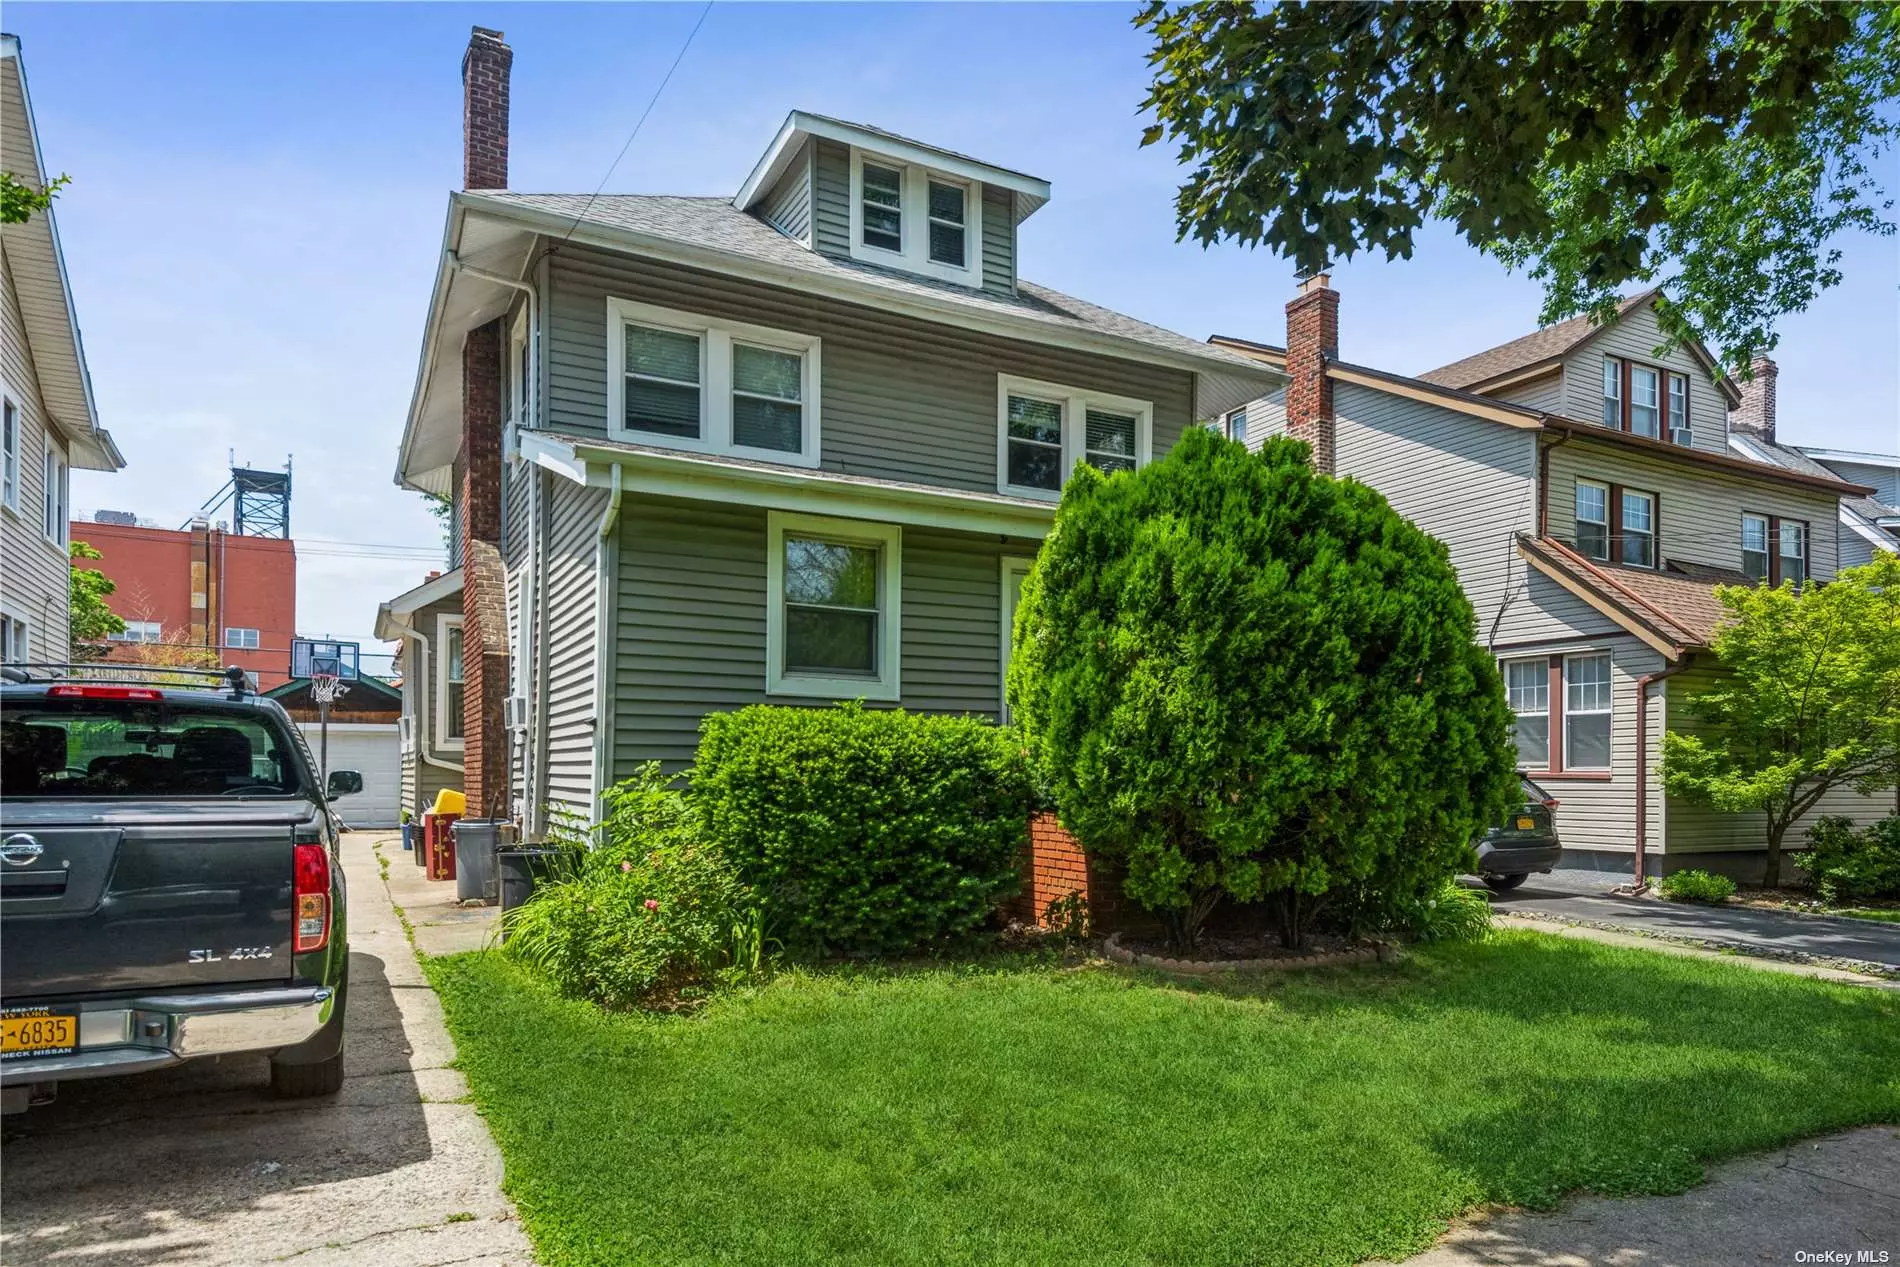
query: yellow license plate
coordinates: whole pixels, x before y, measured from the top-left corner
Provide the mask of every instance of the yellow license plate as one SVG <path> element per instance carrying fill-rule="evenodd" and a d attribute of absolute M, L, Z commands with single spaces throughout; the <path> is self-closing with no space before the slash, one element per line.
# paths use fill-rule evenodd
<path fill-rule="evenodd" d="M 1516 828 L 1519 830 L 1531 830 L 1535 828 L 1535 822 L 1533 818 L 1529 817 L 1518 817 L 1516 820 Z"/>
<path fill-rule="evenodd" d="M 0 1014 L 0 1060 L 29 1055 L 68 1054 L 75 1050 L 77 1037 L 77 1015 L 73 1013 L 55 1013 L 42 1009 L 21 1009 Z"/>

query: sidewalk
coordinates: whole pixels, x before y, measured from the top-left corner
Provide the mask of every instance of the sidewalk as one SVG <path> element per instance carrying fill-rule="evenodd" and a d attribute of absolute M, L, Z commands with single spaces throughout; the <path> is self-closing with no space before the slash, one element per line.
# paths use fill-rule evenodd
<path fill-rule="evenodd" d="M 403 850 L 399 832 L 370 836 L 375 854 L 387 863 L 387 895 L 408 921 L 417 951 L 425 955 L 438 956 L 480 949 L 495 944 L 500 910 L 492 906 L 462 906 L 457 902 L 455 881 L 427 880 L 425 868 L 415 864 L 415 853 Z"/>

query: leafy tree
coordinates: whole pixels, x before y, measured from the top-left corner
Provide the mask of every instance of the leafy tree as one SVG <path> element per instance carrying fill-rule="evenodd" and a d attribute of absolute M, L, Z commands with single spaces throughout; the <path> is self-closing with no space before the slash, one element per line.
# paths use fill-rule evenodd
<path fill-rule="evenodd" d="M 1165 460 L 1112 478 L 1080 465 L 1065 489 L 1054 527 L 1023 587 L 1008 688 L 1032 760 L 1064 823 L 1091 851 L 1127 860 L 1127 893 L 1163 918 L 1177 944 L 1190 944 L 1217 901 L 1272 899 L 1282 942 L 1295 947 L 1328 901 L 1374 885 L 1421 895 L 1467 864 L 1470 841 L 1516 791 L 1507 710 L 1495 663 L 1474 642 L 1474 616 L 1442 544 L 1409 525 L 1371 487 L 1313 472 L 1306 444 L 1274 438 L 1256 455 L 1206 429 L 1192 429 Z"/>
<path fill-rule="evenodd" d="M 1180 236 L 1266 245 L 1309 270 L 1362 249 L 1407 258 L 1426 219 L 1445 218 L 1469 243 L 1544 282 L 1546 322 L 1587 312 L 1607 320 L 1621 291 L 1636 282 L 1664 286 L 1660 315 L 1671 340 L 1696 334 L 1740 369 L 1752 352 L 1773 347 L 1775 321 L 1840 281 L 1839 252 L 1827 244 L 1845 229 L 1891 234 L 1890 199 L 1875 176 L 1900 124 L 1900 5 L 1853 3 L 1584 4 L 1532 2 L 1171 3 L 1153 0 L 1135 20 L 1155 37 L 1146 144 L 1173 137 L 1191 171 L 1176 200 Z"/>
<path fill-rule="evenodd" d="M 116 591 L 116 584 L 99 570 L 81 566 L 82 561 L 101 559 L 101 552 L 86 542 L 74 540 L 69 545 L 70 595 L 70 659 L 74 664 L 99 659 L 105 654 L 104 644 L 110 635 L 125 631 L 125 622 L 108 607 L 105 598 Z"/>
<path fill-rule="evenodd" d="M 33 214 L 48 210 L 60 189 L 70 182 L 70 177 L 63 174 L 46 183 L 43 188 L 37 189 L 15 177 L 10 171 L 0 171 L 0 223 L 12 224 L 28 222 Z"/>
<path fill-rule="evenodd" d="M 1700 733 L 1664 733 L 1664 788 L 1671 794 L 1729 812 L 1761 811 L 1766 817 L 1766 884 L 1778 885 L 1783 841 L 1790 827 L 1837 787 L 1869 794 L 1892 787 L 1900 776 L 1900 556 L 1883 552 L 1871 564 L 1842 571 L 1832 583 L 1802 588 L 1733 586 L 1716 590 L 1730 617 L 1711 644 L 1724 673 L 1714 685 L 1691 698 L 1690 711 L 1707 726 Z"/>

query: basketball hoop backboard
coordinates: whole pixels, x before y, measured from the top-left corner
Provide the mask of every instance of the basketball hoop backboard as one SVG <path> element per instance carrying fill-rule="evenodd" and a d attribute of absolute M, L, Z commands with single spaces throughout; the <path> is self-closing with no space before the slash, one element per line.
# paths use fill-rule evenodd
<path fill-rule="evenodd" d="M 294 678 L 308 678 L 326 674 L 350 682 L 359 678 L 360 643 L 296 638 L 291 641 L 290 675 Z"/>

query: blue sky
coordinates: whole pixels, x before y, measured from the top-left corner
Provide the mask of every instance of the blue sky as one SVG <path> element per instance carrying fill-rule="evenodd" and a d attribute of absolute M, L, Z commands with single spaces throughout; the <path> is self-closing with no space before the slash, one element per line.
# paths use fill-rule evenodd
<path fill-rule="evenodd" d="M 74 176 L 57 209 L 101 413 L 131 463 L 121 474 L 75 476 L 74 506 L 127 508 L 165 522 L 181 521 L 225 480 L 226 457 L 274 467 L 294 452 L 302 632 L 368 640 L 376 603 L 420 580 L 439 535 L 418 499 L 390 482 L 450 189 L 460 182 L 460 58 L 472 22 L 503 29 L 514 48 L 512 186 L 533 192 L 593 190 L 701 11 L 696 5 L 53 5 L 14 0 L 4 22 L 20 38 L 47 164 Z M 607 185 L 607 191 L 730 194 L 795 106 L 869 122 L 1050 179 L 1054 199 L 1023 227 L 1024 276 L 1200 338 L 1215 331 L 1279 342 L 1291 280 L 1287 264 L 1261 251 L 1174 243 L 1172 153 L 1138 147 L 1147 44 L 1128 22 L 1134 5 L 766 5 L 717 2 L 643 131 Z M 1785 323 L 1778 359 L 1782 434 L 1793 442 L 1894 452 L 1900 443 L 1900 248 L 1894 238 L 1844 240 L 1847 283 Z M 1418 373 L 1532 329 L 1539 290 L 1437 230 L 1410 261 L 1354 260 L 1337 268 L 1344 357 Z"/>

